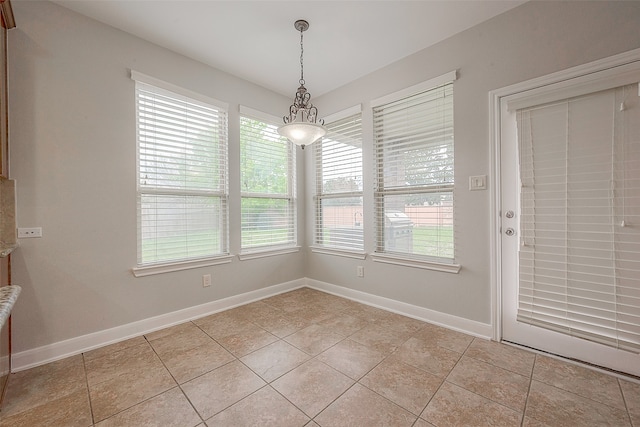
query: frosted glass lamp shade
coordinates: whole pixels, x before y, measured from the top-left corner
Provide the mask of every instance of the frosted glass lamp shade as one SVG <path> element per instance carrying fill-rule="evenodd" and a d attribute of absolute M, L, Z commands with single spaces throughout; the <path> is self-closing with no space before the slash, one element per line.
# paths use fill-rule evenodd
<path fill-rule="evenodd" d="M 303 147 L 316 141 L 326 134 L 326 129 L 321 125 L 313 123 L 297 122 L 286 124 L 278 128 L 277 131 L 280 135 L 285 137 L 295 144 Z"/>

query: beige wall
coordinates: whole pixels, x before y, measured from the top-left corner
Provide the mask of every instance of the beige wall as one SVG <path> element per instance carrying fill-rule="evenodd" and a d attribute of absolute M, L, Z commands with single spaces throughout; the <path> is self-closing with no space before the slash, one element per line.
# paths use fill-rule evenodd
<path fill-rule="evenodd" d="M 27 1 L 13 4 L 18 27 L 11 32 L 10 49 L 11 120 L 12 145 L 11 171 L 18 184 L 18 224 L 23 227 L 39 226 L 43 228 L 43 239 L 21 239 L 21 246 L 12 256 L 14 283 L 22 285 L 23 291 L 14 311 L 14 352 L 20 352 L 231 296 L 304 277 L 304 252 L 241 262 L 236 257 L 231 264 L 137 278 L 130 271 L 136 262 L 136 135 L 134 100 L 134 83 L 128 75 L 132 69 L 229 103 L 230 163 L 239 164 L 238 104 L 277 115 L 289 107 L 289 99 L 161 48 L 72 12 L 53 3 Z M 239 201 L 237 197 L 231 200 L 231 252 L 239 251 Z M 230 171 L 230 192 L 239 194 L 239 169 L 234 166 Z M 211 274 L 214 282 L 210 288 L 202 288 L 202 274 Z M 301 180 L 299 197 L 304 197 L 304 184 Z"/>
<path fill-rule="evenodd" d="M 372 133 L 369 101 L 457 69 L 459 79 L 454 83 L 455 196 L 456 260 L 463 266 L 459 274 L 453 274 L 378 263 L 368 258 L 363 261 L 322 254 L 309 251 L 306 274 L 310 278 L 339 285 L 349 289 L 364 292 L 487 324 L 491 321 L 490 191 L 468 191 L 469 176 L 488 175 L 488 187 L 495 185 L 491 170 L 491 142 L 489 138 L 489 91 L 598 59 L 640 47 L 640 2 L 532 1 L 424 50 L 316 99 L 316 104 L 324 114 L 330 114 L 362 103 L 365 166 L 363 172 L 364 180 L 365 251 L 371 253 L 374 249 L 374 231 L 372 223 L 373 154 L 371 149 Z M 310 167 L 311 157 L 307 156 L 307 192 L 313 191 L 313 172 Z M 313 217 L 307 215 L 307 240 L 311 239 Z M 356 277 L 356 265 L 364 265 L 364 278 Z M 309 198 L 306 212 L 314 212 Z"/>
<path fill-rule="evenodd" d="M 230 264 L 134 279 L 130 271 L 136 261 L 135 126 L 133 84 L 128 75 L 130 68 L 230 103 L 231 194 L 239 194 L 238 145 L 237 104 L 278 115 L 287 108 L 291 100 L 71 12 L 50 2 L 15 2 L 14 7 L 18 27 L 10 34 L 10 92 L 12 145 L 11 172 L 18 182 L 18 222 L 21 227 L 43 226 L 44 238 L 23 240 L 12 258 L 14 283 L 24 286 L 14 312 L 14 351 L 20 352 L 307 276 L 311 278 L 484 323 L 490 322 L 489 191 L 468 192 L 468 175 L 490 175 L 488 95 L 489 90 L 639 47 L 640 2 L 531 2 L 315 100 L 324 116 L 362 102 L 368 112 L 368 101 L 458 68 L 460 75 L 455 87 L 456 199 L 457 257 L 464 269 L 457 275 L 305 252 L 247 261 L 235 260 Z M 299 184 L 301 244 L 312 241 L 313 217 L 303 212 L 313 212 L 310 194 L 313 189 L 310 150 L 305 150 L 307 185 L 300 158 Z M 365 232 L 367 252 L 373 250 L 371 181 L 365 181 Z M 239 197 L 231 203 L 231 251 L 237 254 L 239 247 Z M 372 178 L 370 116 L 365 115 L 365 177 Z M 202 289 L 201 275 L 213 274 L 213 287 Z M 365 278 L 355 278 L 356 265 L 365 265 Z"/>

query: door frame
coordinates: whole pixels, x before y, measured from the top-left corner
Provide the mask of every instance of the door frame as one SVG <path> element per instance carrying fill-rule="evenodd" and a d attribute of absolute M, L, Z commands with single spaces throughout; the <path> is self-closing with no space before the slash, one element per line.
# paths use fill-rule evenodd
<path fill-rule="evenodd" d="M 501 207 L 502 203 L 501 192 L 501 138 L 502 120 L 501 103 L 503 99 L 529 91 L 572 79 L 586 76 L 613 68 L 640 61 L 640 49 L 635 49 L 630 51 L 612 56 L 515 84 L 494 90 L 489 92 L 489 129 L 491 145 L 490 150 L 490 171 L 493 182 L 490 188 L 490 246 L 491 268 L 490 272 L 491 290 L 491 312 L 492 340 L 502 341 L 502 289 L 503 289 L 501 257 L 502 250 L 501 235 Z"/>

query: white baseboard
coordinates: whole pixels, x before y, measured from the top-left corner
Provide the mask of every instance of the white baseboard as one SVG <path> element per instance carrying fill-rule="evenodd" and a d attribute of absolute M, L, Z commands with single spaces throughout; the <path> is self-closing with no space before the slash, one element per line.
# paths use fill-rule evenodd
<path fill-rule="evenodd" d="M 17 353 L 12 355 L 12 372 L 17 372 L 75 355 L 100 347 L 118 342 L 188 321 L 232 308 L 305 286 L 305 278 L 288 282 L 210 302 L 116 327 L 43 346 Z"/>
<path fill-rule="evenodd" d="M 9 355 L 4 355 L 0 357 L 0 377 L 4 376 L 10 373 L 10 370 Z M 1 387 L 0 389 L 0 394 L 1 392 Z"/>
<path fill-rule="evenodd" d="M 475 336 L 486 339 L 491 339 L 493 329 L 491 325 L 432 310 L 387 298 L 312 279 L 306 278 L 306 286 L 338 296 L 346 298 L 365 304 L 380 308 L 406 316 Z"/>
<path fill-rule="evenodd" d="M 492 335 L 491 325 L 459 317 L 363 292 L 307 278 L 303 278 L 218 300 L 101 331 L 73 338 L 17 353 L 12 355 L 12 372 L 17 372 L 58 360 L 168 327 L 259 300 L 305 286 L 413 318 L 486 339 L 490 339 Z"/>

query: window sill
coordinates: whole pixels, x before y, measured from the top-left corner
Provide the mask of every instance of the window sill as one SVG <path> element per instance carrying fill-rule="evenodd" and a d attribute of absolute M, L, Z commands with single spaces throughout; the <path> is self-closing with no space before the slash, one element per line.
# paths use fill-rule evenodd
<path fill-rule="evenodd" d="M 338 256 L 363 260 L 366 259 L 367 254 L 364 252 L 353 251 L 335 248 L 319 247 L 311 247 L 311 252 L 315 253 Z"/>
<path fill-rule="evenodd" d="M 285 248 L 257 250 L 252 252 L 246 252 L 238 254 L 238 257 L 241 261 L 254 259 L 267 257 L 280 255 L 299 252 L 301 247 L 296 246 L 294 247 L 289 247 Z"/>
<path fill-rule="evenodd" d="M 230 254 L 225 256 L 187 261 L 153 265 L 136 267 L 132 268 L 132 272 L 135 277 L 142 277 L 152 275 L 178 271 L 202 267 L 209 266 L 231 263 L 233 258 Z"/>
<path fill-rule="evenodd" d="M 419 268 L 457 274 L 460 270 L 462 265 L 451 263 L 441 262 L 405 257 L 394 255 L 378 253 L 375 253 L 370 255 L 374 262 L 378 262 L 403 266 Z"/>

